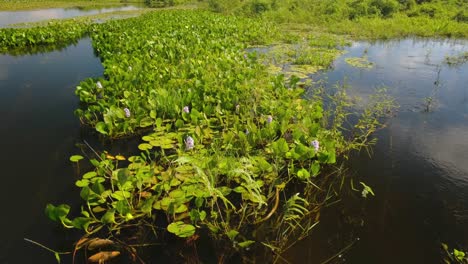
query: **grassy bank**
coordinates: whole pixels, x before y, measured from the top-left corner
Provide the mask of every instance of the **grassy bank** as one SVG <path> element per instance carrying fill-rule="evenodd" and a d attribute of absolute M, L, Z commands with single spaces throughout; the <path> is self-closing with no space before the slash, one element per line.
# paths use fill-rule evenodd
<path fill-rule="evenodd" d="M 444 0 L 422 1 L 403 0 L 399 1 L 393 0 L 369 0 L 363 1 L 341 0 L 336 1 L 324 0 L 308 0 L 286 1 L 264 0 L 249 0 L 245 1 L 235 0 L 231 1 L 219 0 L 208 0 L 204 2 L 206 8 L 216 12 L 249 16 L 253 17 L 257 16 L 264 17 L 279 24 L 290 23 L 314 25 L 329 32 L 349 35 L 355 38 L 377 39 L 382 38 L 398 38 L 410 36 L 468 38 L 468 2 L 459 0 Z"/>

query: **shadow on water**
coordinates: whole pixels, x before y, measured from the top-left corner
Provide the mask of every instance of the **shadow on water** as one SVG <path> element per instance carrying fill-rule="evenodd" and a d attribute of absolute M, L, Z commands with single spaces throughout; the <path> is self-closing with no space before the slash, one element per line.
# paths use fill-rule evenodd
<path fill-rule="evenodd" d="M 341 204 L 324 210 L 319 228 L 307 239 L 301 242 L 287 254 L 292 263 L 320 263 L 355 241 L 351 249 L 333 259 L 330 263 L 442 263 L 440 242 L 446 242 L 449 246 L 467 250 L 468 243 L 468 63 L 453 68 L 443 62 L 446 56 L 468 51 L 468 41 L 406 40 L 372 43 L 358 42 L 347 48 L 348 53 L 336 61 L 333 70 L 312 76 L 316 80 L 325 80 L 330 87 L 345 80 L 351 88 L 347 93 L 365 98 L 374 92 L 376 88 L 384 85 L 400 105 L 399 113 L 386 128 L 375 135 L 378 139 L 371 158 L 364 151 L 351 157 L 348 164 L 355 181 L 363 181 L 375 190 L 376 196 L 365 200 L 360 198 L 358 193 L 344 196 Z M 345 58 L 366 56 L 375 66 L 370 69 L 357 68 L 346 63 Z M 425 104 L 430 96 L 432 104 L 429 110 Z"/>
<path fill-rule="evenodd" d="M 68 47 L 60 51 L 24 56 L 0 55 L 0 109 L 2 124 L 0 128 L 2 176 L 2 189 L 0 193 L 2 204 L 2 216 L 0 222 L 2 229 L 2 238 L 0 242 L 0 263 L 51 263 L 55 262 L 53 254 L 23 240 L 26 237 L 58 250 L 68 250 L 74 241 L 74 234 L 67 231 L 55 223 L 48 220 L 44 213 L 46 203 L 69 203 L 80 208 L 79 191 L 74 185 L 77 176 L 76 171 L 69 160 L 70 155 L 79 154 L 81 150 L 75 145 L 86 140 L 98 150 L 107 149 L 116 153 L 132 153 L 135 145 L 129 141 L 120 142 L 117 146 L 110 146 L 109 141 L 103 146 L 94 133 L 80 127 L 79 120 L 73 113 L 80 103 L 74 93 L 75 86 L 85 78 L 102 76 L 103 68 L 99 59 L 94 55 L 90 39 L 86 38 L 79 41 L 76 45 Z"/>

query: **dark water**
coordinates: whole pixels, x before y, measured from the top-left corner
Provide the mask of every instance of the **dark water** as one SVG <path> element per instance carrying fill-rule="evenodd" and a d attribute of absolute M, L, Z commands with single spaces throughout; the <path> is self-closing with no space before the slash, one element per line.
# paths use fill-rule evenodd
<path fill-rule="evenodd" d="M 36 10 L 22 11 L 0 11 L 0 27 L 6 27 L 11 24 L 23 23 L 28 22 L 35 22 L 43 20 L 56 19 L 72 18 L 72 17 L 92 15 L 105 13 L 117 11 L 128 11 L 140 9 L 141 7 L 130 5 L 128 6 L 124 6 L 95 9 L 85 10 L 77 8 L 56 8 Z"/>
<path fill-rule="evenodd" d="M 320 263 L 351 244 L 350 248 L 330 263 L 442 263 L 440 242 L 448 243 L 449 248 L 468 249 L 468 63 L 457 67 L 450 67 L 444 63 L 444 57 L 468 50 L 468 41 L 407 40 L 373 43 L 358 42 L 348 49 L 348 53 L 336 61 L 334 68 L 328 72 L 319 74 L 313 78 L 327 80 L 329 86 L 344 80 L 352 87 L 348 93 L 366 98 L 382 85 L 388 86 L 388 93 L 395 97 L 400 107 L 396 117 L 391 120 L 387 128 L 377 133 L 378 142 L 371 158 L 364 152 L 354 156 L 350 161 L 350 172 L 357 181 L 362 181 L 371 186 L 377 195 L 373 198 L 362 199 L 359 192 L 348 196 L 338 205 L 325 210 L 320 225 L 309 238 L 301 242 L 287 254 L 291 263 Z M 345 57 L 359 57 L 366 54 L 375 67 L 371 69 L 361 69 L 350 66 L 345 61 Z M 427 112 L 425 97 L 432 97 L 431 106 Z"/>
<path fill-rule="evenodd" d="M 81 139 L 79 122 L 72 112 L 78 107 L 78 99 L 74 94 L 75 86 L 84 78 L 102 75 L 103 69 L 99 59 L 94 56 L 89 37 L 61 51 L 42 54 L 16 57 L 0 54 L 0 111 L 1 115 L 0 142 L 1 149 L 0 156 L 2 189 L 0 193 L 2 208 L 0 223 L 1 230 L 0 249 L 0 263 L 53 263 L 54 259 L 53 255 L 38 247 L 25 242 L 22 238 L 29 238 L 56 249 L 66 249 L 67 234 L 47 219 L 44 214 L 45 205 L 50 202 L 65 203 L 79 196 L 74 185 L 74 170 L 68 156 L 81 152 L 74 145 Z"/>

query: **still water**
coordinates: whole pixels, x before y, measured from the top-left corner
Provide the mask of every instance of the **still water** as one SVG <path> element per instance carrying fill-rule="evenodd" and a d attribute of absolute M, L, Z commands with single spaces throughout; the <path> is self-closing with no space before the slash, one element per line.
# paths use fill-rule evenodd
<path fill-rule="evenodd" d="M 351 87 L 347 92 L 365 99 L 379 87 L 386 86 L 389 94 L 393 96 L 400 106 L 399 111 L 386 128 L 377 133 L 378 142 L 371 157 L 364 152 L 354 155 L 349 162 L 349 173 L 358 181 L 363 181 L 375 190 L 376 196 L 366 199 L 361 198 L 359 192 L 345 196 L 340 204 L 325 210 L 320 226 L 310 238 L 301 242 L 288 253 L 288 259 L 293 263 L 320 263 L 348 246 L 353 245 L 330 263 L 442 263 L 440 242 L 447 243 L 451 248 L 468 249 L 468 63 L 457 67 L 450 67 L 444 63 L 445 56 L 458 54 L 468 51 L 468 41 L 406 40 L 372 43 L 358 42 L 346 49 L 348 53 L 336 61 L 332 70 L 312 76 L 316 80 L 326 80 L 328 86 L 345 82 Z M 366 56 L 375 66 L 371 69 L 360 69 L 347 64 L 344 58 Z M 432 98 L 429 112 L 426 106 L 427 98 Z"/>
<path fill-rule="evenodd" d="M 0 55 L 0 111 L 1 115 L 0 138 L 1 145 L 0 160 L 2 171 L 2 189 L 0 196 L 2 203 L 2 211 L 0 221 L 2 239 L 0 239 L 0 263 L 53 263 L 54 259 L 53 255 L 38 247 L 25 242 L 22 238 L 29 238 L 56 249 L 65 249 L 63 241 L 67 241 L 64 233 L 47 219 L 44 214 L 45 205 L 50 202 L 61 203 L 76 199 L 78 194 L 73 186 L 74 170 L 68 157 L 79 152 L 75 145 L 81 138 L 79 121 L 72 112 L 78 107 L 78 99 L 74 94 L 75 86 L 84 78 L 102 75 L 103 69 L 99 59 L 93 55 L 90 39 L 86 38 L 63 50 L 38 55 L 18 56 Z"/>
<path fill-rule="evenodd" d="M 0 27 L 6 27 L 11 24 L 23 23 L 30 22 L 35 22 L 43 20 L 56 19 L 72 18 L 72 17 L 92 15 L 105 13 L 119 11 L 128 11 L 140 9 L 141 7 L 130 5 L 128 6 L 123 6 L 95 9 L 85 10 L 77 8 L 56 8 L 35 10 L 23 11 L 0 11 Z"/>

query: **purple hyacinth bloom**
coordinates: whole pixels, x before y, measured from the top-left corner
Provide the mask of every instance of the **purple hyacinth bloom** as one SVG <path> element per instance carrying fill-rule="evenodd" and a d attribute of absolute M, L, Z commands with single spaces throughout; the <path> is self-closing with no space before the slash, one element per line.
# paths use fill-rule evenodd
<path fill-rule="evenodd" d="M 103 87 L 100 81 L 99 80 L 96 84 L 96 86 L 98 89 L 102 89 Z"/>
<path fill-rule="evenodd" d="M 267 122 L 268 124 L 272 122 L 273 120 L 273 118 L 270 114 L 267 118 Z"/>
<path fill-rule="evenodd" d="M 316 152 L 317 151 L 319 150 L 319 141 L 317 140 L 313 140 L 311 143 L 311 144 L 314 148 Z"/>
<path fill-rule="evenodd" d="M 190 150 L 194 148 L 194 139 L 192 137 L 188 136 L 185 140 L 185 144 L 186 150 Z"/>
<path fill-rule="evenodd" d="M 127 108 L 122 109 L 124 110 L 125 114 L 125 115 L 128 119 L 131 115 L 130 110 Z"/>
<path fill-rule="evenodd" d="M 190 112 L 189 106 L 185 106 L 184 108 L 183 106 L 183 112 L 188 113 Z"/>

